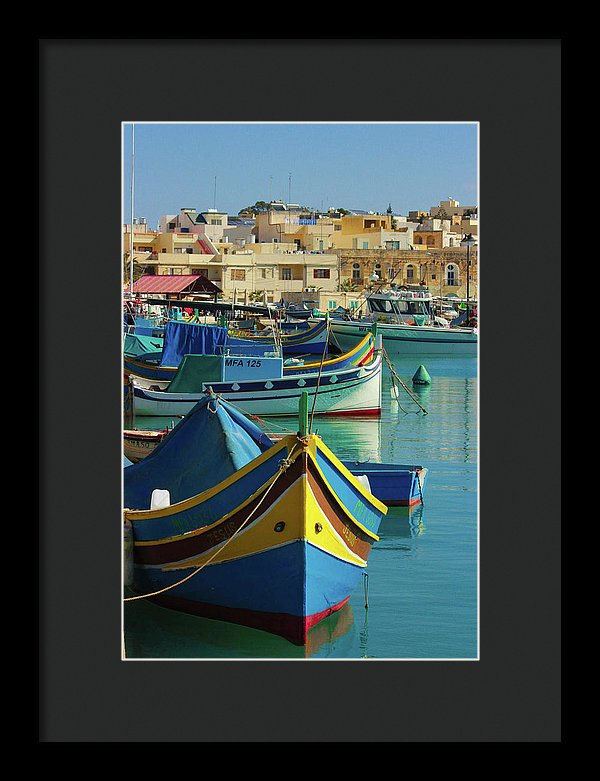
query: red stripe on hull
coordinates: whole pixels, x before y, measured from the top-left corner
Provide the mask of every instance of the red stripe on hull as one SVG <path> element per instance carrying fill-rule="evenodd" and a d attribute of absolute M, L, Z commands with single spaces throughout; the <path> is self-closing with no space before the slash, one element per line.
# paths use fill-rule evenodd
<path fill-rule="evenodd" d="M 350 597 L 320 613 L 305 617 L 281 613 L 269 613 L 237 608 L 232 608 L 206 603 L 196 602 L 166 594 L 148 598 L 153 602 L 164 607 L 206 618 L 225 621 L 268 632 L 280 636 L 296 645 L 303 646 L 307 644 L 307 634 L 310 629 L 325 618 L 344 607 Z"/>
<path fill-rule="evenodd" d="M 393 500 L 389 501 L 385 500 L 380 500 L 387 506 L 412 506 L 421 503 L 420 497 L 415 497 L 408 500 Z"/>
<path fill-rule="evenodd" d="M 374 408 L 376 409 L 371 409 L 351 411 L 328 411 L 321 413 L 315 410 L 315 415 L 322 414 L 330 416 L 351 416 L 356 417 L 367 416 L 371 417 L 376 416 L 382 416 L 381 408 Z"/>
<path fill-rule="evenodd" d="M 343 608 L 345 604 L 350 600 L 350 595 L 335 606 L 330 607 L 326 610 L 305 618 L 305 642 L 306 640 L 306 634 L 312 627 L 333 613 L 338 611 Z"/>

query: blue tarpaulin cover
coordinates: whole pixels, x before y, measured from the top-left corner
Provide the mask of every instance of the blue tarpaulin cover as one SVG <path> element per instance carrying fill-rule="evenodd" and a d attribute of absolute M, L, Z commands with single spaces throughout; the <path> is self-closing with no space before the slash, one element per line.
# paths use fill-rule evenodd
<path fill-rule="evenodd" d="M 272 443 L 262 430 L 223 400 L 207 394 L 173 429 L 144 460 L 124 468 L 124 504 L 125 508 L 145 510 L 150 507 L 153 489 L 169 490 L 171 504 L 187 499 L 215 485 L 236 472 L 263 452 L 272 447 Z"/>
<path fill-rule="evenodd" d="M 222 349 L 227 342 L 227 331 L 225 327 L 198 324 L 191 324 L 183 322 L 168 321 L 165 326 L 164 340 L 161 366 L 179 366 L 185 354 L 222 354 Z"/>

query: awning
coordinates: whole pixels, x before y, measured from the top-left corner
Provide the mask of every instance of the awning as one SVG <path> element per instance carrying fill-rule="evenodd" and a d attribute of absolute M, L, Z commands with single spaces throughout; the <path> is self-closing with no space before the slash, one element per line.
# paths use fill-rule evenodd
<path fill-rule="evenodd" d="M 209 280 L 203 275 L 146 275 L 134 282 L 133 293 L 180 293 L 185 292 L 190 293 L 194 292 L 221 293 L 221 289 Z"/>

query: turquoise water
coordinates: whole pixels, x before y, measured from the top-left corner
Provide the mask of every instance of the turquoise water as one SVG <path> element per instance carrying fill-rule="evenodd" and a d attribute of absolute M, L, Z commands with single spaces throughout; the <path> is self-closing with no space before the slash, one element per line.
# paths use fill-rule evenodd
<path fill-rule="evenodd" d="M 478 420 L 477 411 L 477 360 L 473 357 L 412 356 L 392 359 L 396 372 L 416 394 L 428 414 L 423 414 L 401 388 L 397 402 L 392 394 L 392 377 L 386 366 L 384 375 L 382 417 L 378 420 L 365 420 L 315 418 L 314 429 L 341 460 L 421 464 L 429 469 L 423 504 L 409 512 L 406 508 L 389 508 L 369 559 L 367 573 L 344 609 L 312 629 L 306 650 L 267 633 L 227 623 L 178 613 L 141 600 L 124 604 L 123 620 L 126 652 L 128 659 L 360 659 L 473 659 L 478 657 L 478 552 L 477 477 Z M 433 382 L 428 386 L 413 386 L 411 379 L 420 364 L 425 366 Z M 166 418 L 138 418 L 138 428 L 164 428 Z M 294 430 L 295 419 L 269 419 L 269 427 L 278 430 Z"/>

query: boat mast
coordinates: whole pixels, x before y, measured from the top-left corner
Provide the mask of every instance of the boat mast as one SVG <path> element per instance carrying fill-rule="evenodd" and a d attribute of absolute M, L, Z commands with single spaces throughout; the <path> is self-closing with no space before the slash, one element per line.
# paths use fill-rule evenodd
<path fill-rule="evenodd" d="M 134 212 L 134 125 L 132 122 L 132 140 L 131 163 L 131 216 L 130 239 L 130 293 L 133 298 L 133 247 L 134 243 L 133 236 Z"/>

